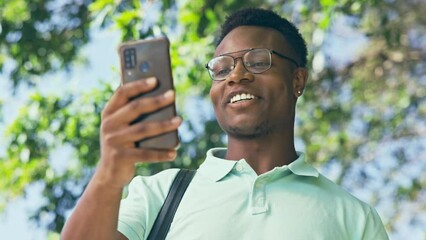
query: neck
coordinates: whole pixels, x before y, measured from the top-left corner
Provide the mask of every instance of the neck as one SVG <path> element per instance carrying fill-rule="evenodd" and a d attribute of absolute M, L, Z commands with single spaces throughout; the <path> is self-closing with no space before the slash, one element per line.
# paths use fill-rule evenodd
<path fill-rule="evenodd" d="M 228 150 L 226 155 L 226 159 L 233 160 L 238 160 L 244 158 L 247 162 L 254 170 L 259 175 L 265 173 L 276 167 L 290 164 L 292 162 L 298 158 L 294 146 L 293 133 L 290 137 L 284 138 L 281 136 L 271 136 L 267 138 L 251 139 L 238 139 L 228 135 Z"/>

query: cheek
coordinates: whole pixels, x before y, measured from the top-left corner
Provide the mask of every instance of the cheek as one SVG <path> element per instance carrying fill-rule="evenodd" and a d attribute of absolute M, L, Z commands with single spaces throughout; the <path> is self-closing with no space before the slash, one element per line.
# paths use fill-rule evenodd
<path fill-rule="evenodd" d="M 280 76 L 279 86 L 275 86 L 280 89 L 281 89 L 281 91 L 287 95 L 294 95 L 293 92 L 293 74 L 287 73 L 282 73 Z"/>
<path fill-rule="evenodd" d="M 215 84 L 213 84 L 210 89 L 210 97 L 212 102 L 215 109 L 216 111 L 216 108 L 219 102 L 220 96 L 220 91 L 219 86 L 218 86 Z"/>
<path fill-rule="evenodd" d="M 276 101 L 277 99 L 276 105 L 279 106 L 287 108 L 293 105 L 294 103 L 294 97 L 292 84 L 291 84 L 289 79 L 279 79 L 282 80 L 270 88 L 274 89 L 274 94 Z"/>

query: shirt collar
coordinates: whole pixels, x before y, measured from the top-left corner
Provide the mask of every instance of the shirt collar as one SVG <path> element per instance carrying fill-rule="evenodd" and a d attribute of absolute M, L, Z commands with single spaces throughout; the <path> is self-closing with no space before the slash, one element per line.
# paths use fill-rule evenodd
<path fill-rule="evenodd" d="M 203 162 L 198 171 L 202 174 L 205 175 L 212 180 L 217 182 L 228 174 L 233 168 L 238 161 L 224 159 L 227 149 L 228 148 L 212 148 L 207 152 L 205 161 Z"/>
<path fill-rule="evenodd" d="M 212 148 L 207 152 L 205 162 L 199 167 L 198 171 L 212 180 L 217 182 L 223 178 L 234 168 L 238 161 L 232 160 L 228 160 L 224 159 L 227 149 L 228 148 Z M 319 173 L 316 169 L 305 161 L 305 155 L 301 152 L 297 152 L 299 157 L 294 161 L 288 165 L 277 167 L 271 171 L 277 172 L 282 172 L 288 169 L 295 175 L 304 176 L 318 177 Z"/>
<path fill-rule="evenodd" d="M 305 159 L 305 154 L 301 152 L 296 152 L 298 156 L 298 158 L 294 161 L 288 165 L 288 169 L 293 173 L 297 175 L 304 176 L 318 177 L 320 175 L 319 174 L 318 170 L 311 165 L 306 162 Z M 282 166 L 281 168 L 284 167 L 286 166 Z"/>

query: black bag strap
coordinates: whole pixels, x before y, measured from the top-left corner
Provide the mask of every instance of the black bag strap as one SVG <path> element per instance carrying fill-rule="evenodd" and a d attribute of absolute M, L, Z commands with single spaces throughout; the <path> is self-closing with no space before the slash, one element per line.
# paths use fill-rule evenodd
<path fill-rule="evenodd" d="M 168 232 L 175 213 L 184 194 L 196 171 L 187 169 L 180 169 L 175 178 L 171 186 L 168 194 L 163 205 L 160 210 L 148 237 L 147 240 L 162 240 L 166 238 Z"/>

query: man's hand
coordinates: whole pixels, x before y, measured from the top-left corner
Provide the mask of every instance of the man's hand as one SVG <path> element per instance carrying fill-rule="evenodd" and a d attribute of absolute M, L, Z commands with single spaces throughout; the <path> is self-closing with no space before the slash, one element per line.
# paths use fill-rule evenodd
<path fill-rule="evenodd" d="M 167 132 L 176 130 L 181 123 L 181 119 L 178 117 L 159 122 L 149 122 L 129 124 L 135 119 L 142 114 L 153 112 L 174 102 L 174 92 L 170 90 L 163 94 L 152 97 L 143 97 L 130 101 L 130 98 L 153 90 L 157 83 L 155 77 L 125 84 L 117 90 L 108 103 L 103 111 L 102 116 L 100 139 L 101 145 L 101 159 L 93 180 L 102 185 L 112 187 L 121 188 L 128 184 L 134 175 L 135 169 L 135 164 L 141 162 L 149 162 L 170 161 L 174 159 L 177 152 L 173 149 L 163 149 L 165 150 L 136 148 L 133 142 L 146 138 L 162 134 Z"/>
<path fill-rule="evenodd" d="M 95 173 L 84 192 L 73 213 L 68 220 L 62 232 L 61 239 L 127 239 L 117 231 L 117 227 L 119 208 L 123 187 L 131 180 L 135 172 L 135 164 L 141 162 L 148 162 L 169 161 L 175 158 L 177 152 L 173 149 L 167 149 L 161 150 L 136 148 L 134 142 L 145 138 L 154 136 L 177 129 L 181 122 L 179 117 L 159 122 L 149 122 L 129 124 L 140 115 L 155 111 L 174 102 L 174 93 L 170 91 L 164 94 L 152 97 L 142 97 L 130 101 L 130 98 L 153 90 L 157 83 L 155 77 L 126 84 L 118 89 L 107 104 L 102 114 L 101 133 L 101 158 Z"/>

